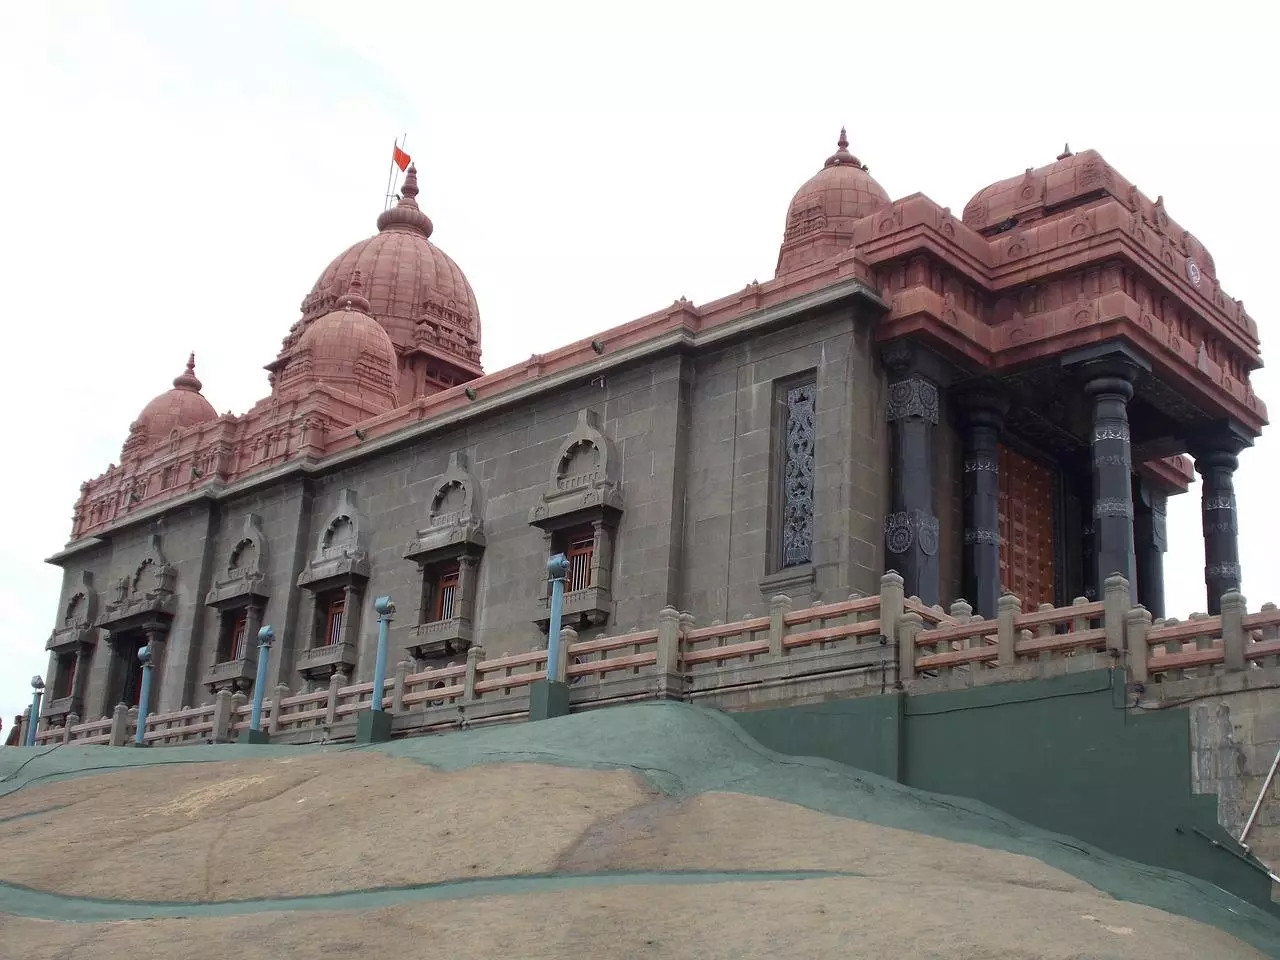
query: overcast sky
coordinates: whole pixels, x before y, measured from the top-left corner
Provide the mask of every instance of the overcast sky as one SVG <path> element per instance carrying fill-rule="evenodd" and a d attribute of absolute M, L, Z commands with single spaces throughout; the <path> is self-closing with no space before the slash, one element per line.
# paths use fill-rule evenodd
<path fill-rule="evenodd" d="M 66 2 L 0 3 L 0 266 L 8 342 L 0 398 L 10 417 L 0 500 L 0 714 L 7 725 L 30 699 L 29 677 L 43 672 L 60 589 L 60 571 L 42 561 L 66 543 L 79 484 L 117 460 L 130 422 L 181 370 L 190 350 L 214 407 L 240 413 L 268 391 L 265 371 L 317 276 L 335 254 L 376 230 L 394 137 L 406 131 L 437 242 L 467 272 L 481 308 L 484 368 L 492 371 L 688 297 L 701 303 L 772 277 L 789 197 L 832 151 L 840 125 L 848 124 L 851 147 L 895 199 L 919 191 L 958 213 L 982 186 L 1052 161 L 1064 145 L 1095 149 L 1208 246 L 1227 294 L 1243 299 L 1269 346 L 1280 307 L 1275 262 L 1277 132 L 1276 21 L 1263 2 L 914 3 L 512 3 Z M 1245 591 L 1251 607 L 1280 598 L 1280 576 L 1272 559 L 1280 446 L 1270 433 L 1243 457 L 1237 481 Z M 1171 614 L 1205 607 L 1197 490 L 1171 501 L 1166 581 Z M 1280 412 L 1280 377 L 1265 369 L 1253 377 L 1256 391 Z"/>

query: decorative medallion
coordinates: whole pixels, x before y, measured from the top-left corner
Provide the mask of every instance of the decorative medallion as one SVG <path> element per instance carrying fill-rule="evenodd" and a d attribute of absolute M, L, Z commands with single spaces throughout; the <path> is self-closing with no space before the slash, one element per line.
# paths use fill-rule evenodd
<path fill-rule="evenodd" d="M 1192 284 L 1198 287 L 1201 281 L 1201 271 L 1195 261 L 1189 259 L 1187 262 L 1187 274 L 1188 278 Z"/>
<path fill-rule="evenodd" d="M 890 422 L 911 417 L 919 417 L 933 424 L 938 424 L 939 402 L 937 387 L 926 379 L 913 377 L 892 383 L 889 388 L 886 410 L 886 419 Z"/>
<path fill-rule="evenodd" d="M 932 557 L 937 555 L 939 544 L 939 522 L 938 518 L 917 511 L 917 521 L 919 525 L 919 531 L 918 538 L 921 551 L 927 556 Z"/>
<path fill-rule="evenodd" d="M 902 554 L 907 552 L 910 548 L 914 539 L 914 534 L 909 515 L 906 511 L 892 512 L 885 519 L 884 529 L 887 549 L 894 554 Z"/>

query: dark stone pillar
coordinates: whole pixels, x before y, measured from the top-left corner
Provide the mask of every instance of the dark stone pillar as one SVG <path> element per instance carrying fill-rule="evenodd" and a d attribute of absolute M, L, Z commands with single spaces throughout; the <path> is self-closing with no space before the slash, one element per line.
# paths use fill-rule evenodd
<path fill-rule="evenodd" d="M 1163 568 L 1163 555 L 1167 549 L 1166 514 L 1167 494 L 1142 480 L 1138 485 L 1135 500 L 1135 540 L 1139 603 L 1149 611 L 1153 618 L 1163 618 L 1165 614 Z"/>
<path fill-rule="evenodd" d="M 993 388 L 977 388 L 964 391 L 957 398 L 962 411 L 963 458 L 963 514 L 964 518 L 962 587 L 963 597 L 971 603 L 975 613 L 992 620 L 997 616 L 996 606 L 1001 590 L 999 567 L 999 504 L 998 441 L 1008 403 L 1006 398 Z"/>
<path fill-rule="evenodd" d="M 1091 444 L 1093 484 L 1093 504 L 1096 584 L 1099 592 L 1108 577 L 1118 573 L 1128 580 L 1135 601 L 1137 584 L 1131 473 L 1130 430 L 1127 405 L 1133 394 L 1133 382 L 1139 371 L 1138 365 L 1126 355 L 1117 353 L 1084 363 L 1081 368 L 1085 392 L 1093 401 Z"/>
<path fill-rule="evenodd" d="M 933 437 L 939 414 L 939 394 L 936 384 L 915 369 L 911 347 L 892 343 L 884 353 L 889 379 L 886 418 L 890 426 L 893 452 L 891 508 L 884 525 L 887 570 L 895 570 L 903 577 L 906 596 L 916 595 L 928 606 L 940 602 L 939 523 L 933 508 Z"/>
<path fill-rule="evenodd" d="M 1239 590 L 1241 581 L 1237 534 L 1238 530 L 1233 476 L 1238 464 L 1238 453 L 1252 441 L 1247 434 L 1233 424 L 1224 424 L 1204 432 L 1193 444 L 1196 471 L 1202 476 L 1202 525 L 1205 548 L 1205 577 L 1208 611 L 1213 616 L 1220 612 L 1222 595 L 1229 590 Z"/>

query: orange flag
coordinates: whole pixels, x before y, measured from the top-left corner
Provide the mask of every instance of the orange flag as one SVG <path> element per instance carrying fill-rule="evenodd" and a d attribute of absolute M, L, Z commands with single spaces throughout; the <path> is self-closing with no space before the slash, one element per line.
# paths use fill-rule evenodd
<path fill-rule="evenodd" d="M 396 144 L 393 153 L 393 161 L 403 173 L 407 168 L 411 161 L 410 155 L 405 152 Z"/>

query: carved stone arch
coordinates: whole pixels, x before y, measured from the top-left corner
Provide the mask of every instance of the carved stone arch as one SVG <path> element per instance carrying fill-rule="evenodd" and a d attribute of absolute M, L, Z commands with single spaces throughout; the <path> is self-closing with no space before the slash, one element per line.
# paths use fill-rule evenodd
<path fill-rule="evenodd" d="M 599 416 L 593 411 L 584 409 L 579 412 L 577 425 L 562 445 L 553 463 L 550 485 L 553 490 L 571 490 L 600 485 L 604 483 L 617 483 L 620 462 L 613 444 L 600 429 Z M 585 461 L 590 470 L 574 469 Z"/>
<path fill-rule="evenodd" d="M 362 518 L 356 506 L 355 491 L 345 488 L 340 495 L 339 504 L 326 520 L 320 531 L 316 546 L 317 558 L 323 557 L 327 553 L 349 553 L 357 551 L 362 548 Z"/>
<path fill-rule="evenodd" d="M 55 628 L 46 644 L 47 649 L 61 653 L 78 651 L 82 647 L 96 643 L 98 635 L 95 623 L 98 617 L 98 592 L 95 587 L 92 571 L 83 570 L 80 577 L 80 583 L 64 605 L 62 620 Z"/>
<path fill-rule="evenodd" d="M 267 600 L 266 579 L 268 552 L 268 542 L 263 533 L 259 516 L 250 512 L 244 518 L 242 528 L 226 554 L 224 564 L 215 576 L 213 585 L 205 599 L 206 605 L 222 608 L 242 606 L 249 604 L 261 606 Z"/>

